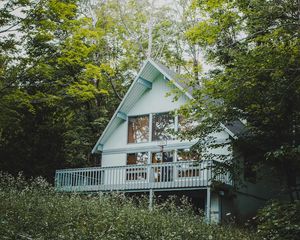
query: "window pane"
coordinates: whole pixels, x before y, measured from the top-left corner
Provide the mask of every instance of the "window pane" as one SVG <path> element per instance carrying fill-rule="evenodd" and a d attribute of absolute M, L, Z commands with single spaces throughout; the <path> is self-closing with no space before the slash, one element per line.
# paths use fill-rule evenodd
<path fill-rule="evenodd" d="M 185 116 L 178 116 L 178 131 L 183 131 L 181 132 L 190 131 L 193 129 L 197 126 L 197 122 L 184 117 Z"/>
<path fill-rule="evenodd" d="M 161 165 L 157 167 L 155 167 L 153 168 L 154 172 L 154 178 L 155 182 L 165 182 L 172 181 L 173 179 L 173 175 L 174 169 L 172 165 Z M 152 153 L 152 163 L 155 164 L 170 162 L 173 162 L 173 155 L 174 157 L 173 151 L 171 151 L 167 152 L 158 152 Z M 163 158 L 162 160 L 162 156 L 163 154 Z"/>
<path fill-rule="evenodd" d="M 152 141 L 157 141 L 165 139 L 172 139 L 174 138 L 171 131 L 175 129 L 174 117 L 172 114 L 168 113 L 158 113 L 160 114 L 155 114 L 153 115 L 152 128 Z"/>
<path fill-rule="evenodd" d="M 135 166 L 131 166 L 133 167 L 128 167 L 126 170 L 126 180 L 134 181 L 139 180 L 143 181 L 147 179 L 147 166 L 141 166 L 137 167 Z M 140 165 L 147 164 L 148 162 L 148 152 L 140 152 L 136 153 L 131 153 L 127 154 L 127 165 Z"/>
<path fill-rule="evenodd" d="M 186 163 L 182 163 L 177 169 L 178 169 L 178 177 L 195 177 L 200 175 L 200 168 L 199 161 L 196 160 L 200 160 L 200 156 L 197 155 L 197 153 L 189 149 L 181 149 L 177 151 L 177 161 L 187 161 Z"/>
<path fill-rule="evenodd" d="M 161 152 L 152 153 L 152 163 L 156 163 L 169 162 L 173 162 L 173 151 L 169 151 L 171 152 L 163 152 L 163 160 L 162 157 L 161 158 L 162 154 Z"/>
<path fill-rule="evenodd" d="M 146 116 L 130 117 L 129 116 L 128 123 L 128 143 L 133 143 L 148 142 L 149 138 L 149 119 L 148 115 L 144 115 Z"/>
<path fill-rule="evenodd" d="M 147 164 L 148 160 L 148 152 L 140 152 L 136 153 L 131 153 L 127 154 L 127 165 L 138 164 Z"/>
<path fill-rule="evenodd" d="M 196 160 L 200 160 L 200 158 L 197 154 L 196 152 L 192 151 L 189 149 L 178 149 L 177 154 L 177 161 L 185 161 Z"/>

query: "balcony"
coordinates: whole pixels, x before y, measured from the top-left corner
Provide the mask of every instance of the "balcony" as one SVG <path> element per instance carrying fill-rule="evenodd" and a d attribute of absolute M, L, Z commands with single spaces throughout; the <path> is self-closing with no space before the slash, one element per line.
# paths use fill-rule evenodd
<path fill-rule="evenodd" d="M 214 165 L 215 165 L 213 161 L 184 161 L 180 162 L 176 162 L 140 165 L 133 165 L 110 167 L 98 167 L 74 169 L 57 170 L 55 177 L 55 186 L 58 191 L 75 192 L 115 191 L 126 191 L 130 192 L 141 191 L 146 191 L 152 189 L 170 190 L 191 189 L 198 189 L 205 188 L 210 185 L 212 179 L 219 182 L 229 185 L 232 185 L 229 174 L 222 174 L 214 175 L 212 170 Z"/>

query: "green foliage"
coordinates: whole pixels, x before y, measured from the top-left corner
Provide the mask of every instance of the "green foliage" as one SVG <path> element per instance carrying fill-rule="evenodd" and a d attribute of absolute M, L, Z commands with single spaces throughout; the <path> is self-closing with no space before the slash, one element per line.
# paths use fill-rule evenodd
<path fill-rule="evenodd" d="M 287 180 L 284 187 L 289 188 L 295 183 L 295 178 L 300 171 L 299 151 L 300 137 L 300 97 L 300 76 L 299 71 L 300 53 L 299 49 L 300 43 L 299 19 L 293 16 L 299 16 L 299 5 L 297 1 L 282 0 L 266 1 L 262 0 L 250 1 L 241 0 L 227 1 L 203 0 L 205 1 L 194 1 L 194 6 L 199 10 L 202 17 L 198 24 L 192 28 L 186 33 L 190 40 L 200 45 L 205 53 L 207 60 L 214 64 L 214 68 L 202 80 L 202 89 L 194 83 L 194 100 L 187 104 L 187 110 L 194 119 L 202 119 L 200 124 L 191 135 L 204 140 L 208 133 L 222 131 L 221 123 L 225 124 L 237 119 L 245 120 L 247 126 L 248 134 L 239 138 L 235 143 L 243 150 L 254 152 L 258 155 L 258 164 L 270 167 L 281 177 Z M 211 147 L 219 147 L 212 141 Z M 203 148 L 203 144 L 199 143 L 199 148 Z"/>
<path fill-rule="evenodd" d="M 42 175 L 52 182 L 55 169 L 66 167 L 95 165 L 95 161 L 89 154 L 99 135 L 104 128 L 119 101 L 115 96 L 107 79 L 115 75 L 110 70 L 110 63 L 105 57 L 94 59 L 108 46 L 103 37 L 105 26 L 93 29 L 91 20 L 80 15 L 77 0 L 42 0 L 40 1 L 8 1 L 0 10 L 0 20 L 8 10 L 10 15 L 0 22 L 1 27 L 13 25 L 18 18 L 18 36 L 11 36 L 19 45 L 12 45 L 8 48 L 5 44 L 1 45 L 0 72 L 0 105 L 2 110 L 0 114 L 0 158 L 4 160 L 0 162 L 0 168 L 13 173 L 23 171 L 25 175 L 30 176 Z M 20 8 L 22 12 L 20 19 L 14 15 L 13 10 Z M 4 43 L 9 41 L 8 36 L 0 40 Z M 118 91 L 121 86 L 117 85 Z"/>
<path fill-rule="evenodd" d="M 19 239 L 23 238 L 34 239 L 179 239 L 220 239 L 236 239 L 253 240 L 258 239 L 253 233 L 231 227 L 212 225 L 207 225 L 200 216 L 195 215 L 189 205 L 184 203 L 178 206 L 171 200 L 160 205 L 156 205 L 152 211 L 148 211 L 146 198 L 134 199 L 125 196 L 121 194 L 93 195 L 88 195 L 66 194 L 55 192 L 53 188 L 41 178 L 32 179 L 29 183 L 25 181 L 21 175 L 16 178 L 1 172 L 0 177 L 0 234 L 3 239 Z"/>
<path fill-rule="evenodd" d="M 35 176 L 42 175 L 52 182 L 55 169 L 66 167 L 76 167 L 93 166 L 100 162 L 89 153 L 134 78 L 142 63 L 147 57 L 148 48 L 152 50 L 150 55 L 182 71 L 190 78 L 193 74 L 197 79 L 202 66 L 198 60 L 199 48 L 185 37 L 184 31 L 195 22 L 196 12 L 190 8 L 191 0 L 179 0 L 175 2 L 177 8 L 166 6 L 154 7 L 149 0 L 137 1 L 118 1 L 114 0 L 104 1 L 76 0 L 4 0 L 4 4 L 0 6 L 0 108 L 0 158 L 5 160 L 0 162 L 0 168 L 15 174 L 22 170 L 26 176 Z M 186 55 L 192 56 L 193 60 L 186 60 Z"/>
<path fill-rule="evenodd" d="M 300 202 L 298 201 L 291 203 L 282 203 L 275 201 L 272 202 L 264 208 L 259 211 L 258 216 L 258 232 L 261 237 L 265 239 L 274 240 L 294 240 L 299 239 L 300 233 Z"/>

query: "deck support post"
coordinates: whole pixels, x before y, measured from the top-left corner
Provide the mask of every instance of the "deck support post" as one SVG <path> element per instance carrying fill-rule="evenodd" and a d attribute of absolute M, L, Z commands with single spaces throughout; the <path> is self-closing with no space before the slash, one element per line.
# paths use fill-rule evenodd
<path fill-rule="evenodd" d="M 154 194 L 153 189 L 150 189 L 149 194 L 149 210 L 151 211 L 153 208 L 153 200 Z"/>
<path fill-rule="evenodd" d="M 211 222 L 211 189 L 209 186 L 207 189 L 206 207 L 206 220 L 208 224 Z"/>

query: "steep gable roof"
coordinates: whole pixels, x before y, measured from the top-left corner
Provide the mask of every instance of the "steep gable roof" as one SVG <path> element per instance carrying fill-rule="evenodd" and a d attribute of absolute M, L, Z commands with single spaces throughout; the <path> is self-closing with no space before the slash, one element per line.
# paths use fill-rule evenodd
<path fill-rule="evenodd" d="M 139 98 L 148 90 L 152 89 L 152 83 L 158 76 L 160 74 L 164 75 L 165 78 L 170 81 L 178 88 L 183 91 L 186 96 L 190 99 L 193 99 L 192 93 L 192 89 L 188 87 L 186 83 L 180 79 L 176 73 L 160 63 L 151 59 L 147 59 L 128 90 L 113 116 L 100 137 L 92 150 L 92 154 L 101 151 L 102 151 L 103 145 L 108 138 L 114 130 L 116 128 L 123 122 L 127 120 L 127 114 L 131 109 Z M 229 132 L 229 135 L 235 138 L 244 130 L 245 125 L 238 120 L 232 122 L 228 124 L 223 125 L 225 131 Z"/>
<path fill-rule="evenodd" d="M 185 88 L 176 76 L 176 74 L 162 64 L 155 61 L 151 59 L 147 59 L 131 85 L 129 89 L 121 102 L 107 126 L 95 145 L 92 151 L 94 153 L 102 151 L 102 147 L 105 142 L 116 127 L 120 125 L 122 122 L 127 120 L 127 114 L 136 102 L 143 94 L 146 91 L 150 90 L 152 87 L 152 83 L 158 76 L 160 74 L 164 75 L 165 78 L 173 83 L 174 85 L 185 93 L 187 97 L 191 99 L 192 97 L 191 93 L 185 90 Z"/>

